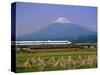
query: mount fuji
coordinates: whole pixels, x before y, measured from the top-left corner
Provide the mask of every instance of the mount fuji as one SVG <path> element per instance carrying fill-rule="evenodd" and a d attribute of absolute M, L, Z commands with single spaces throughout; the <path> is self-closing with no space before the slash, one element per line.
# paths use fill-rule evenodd
<path fill-rule="evenodd" d="M 97 33 L 86 28 L 81 26 L 82 25 L 78 25 L 71 22 L 71 21 L 64 17 L 59 17 L 58 19 L 53 22 L 53 23 L 42 29 L 36 32 L 33 32 L 29 34 L 21 36 L 16 38 L 17 41 L 31 41 L 38 40 L 36 41 L 45 40 L 68 40 L 73 42 L 77 41 L 78 42 L 96 42 L 97 38 Z"/>

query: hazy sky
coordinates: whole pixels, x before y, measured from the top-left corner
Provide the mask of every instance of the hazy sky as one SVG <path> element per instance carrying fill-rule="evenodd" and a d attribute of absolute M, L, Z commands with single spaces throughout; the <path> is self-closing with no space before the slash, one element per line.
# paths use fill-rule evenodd
<path fill-rule="evenodd" d="M 58 5 L 44 4 L 28 3 L 17 3 L 16 6 L 17 4 L 16 9 L 16 32 L 17 36 L 19 36 L 31 33 L 39 30 L 49 25 L 54 22 L 57 18 L 61 17 L 65 17 L 73 23 L 78 24 L 94 31 L 96 31 L 97 19 L 97 8 L 95 7 L 78 6 L 76 6 L 62 5 Z"/>

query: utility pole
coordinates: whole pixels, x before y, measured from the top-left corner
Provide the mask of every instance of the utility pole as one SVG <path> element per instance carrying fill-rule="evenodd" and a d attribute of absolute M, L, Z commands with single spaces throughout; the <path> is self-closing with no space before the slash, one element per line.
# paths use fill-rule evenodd
<path fill-rule="evenodd" d="M 77 32 L 75 32 L 74 37 L 75 43 L 77 43 Z"/>

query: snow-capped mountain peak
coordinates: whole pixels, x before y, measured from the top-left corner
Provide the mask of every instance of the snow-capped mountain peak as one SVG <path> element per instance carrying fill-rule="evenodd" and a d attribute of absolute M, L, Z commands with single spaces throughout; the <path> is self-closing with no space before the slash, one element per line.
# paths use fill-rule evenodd
<path fill-rule="evenodd" d="M 67 23 L 71 23 L 71 21 L 65 17 L 61 17 L 57 18 L 54 22 L 55 23 L 63 23 L 61 24 Z"/>

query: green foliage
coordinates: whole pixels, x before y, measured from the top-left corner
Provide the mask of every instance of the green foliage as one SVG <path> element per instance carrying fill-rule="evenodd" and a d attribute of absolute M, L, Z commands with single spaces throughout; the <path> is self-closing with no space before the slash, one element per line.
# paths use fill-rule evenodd
<path fill-rule="evenodd" d="M 45 52 L 24 52 L 16 53 L 16 72 L 32 72 L 43 71 L 47 71 L 62 70 L 75 69 L 79 69 L 92 68 L 96 68 L 97 66 L 97 61 L 96 57 L 97 59 L 96 55 L 97 55 L 95 48 L 94 50 L 89 49 L 91 50 L 83 50 L 73 51 L 75 50 L 69 51 L 63 51 L 65 50 L 58 52 L 60 51 L 52 52 L 54 51 L 49 52 L 43 51 Z"/>

